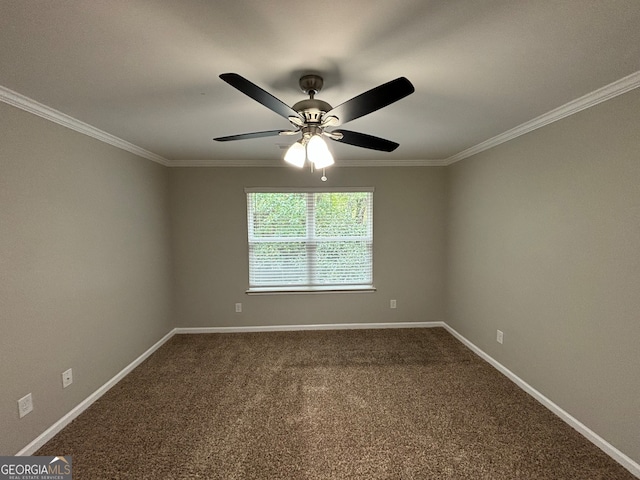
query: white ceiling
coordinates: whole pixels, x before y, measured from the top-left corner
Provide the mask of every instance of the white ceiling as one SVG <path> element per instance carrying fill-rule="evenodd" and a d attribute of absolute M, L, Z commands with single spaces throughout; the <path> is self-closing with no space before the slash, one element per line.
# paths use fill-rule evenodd
<path fill-rule="evenodd" d="M 325 89 L 317 96 L 335 106 L 356 95 L 399 76 L 405 76 L 415 85 L 415 93 L 395 104 L 349 123 L 345 128 L 394 140 L 401 146 L 391 154 L 330 142 L 337 161 L 413 161 L 446 159 L 613 82 L 640 71 L 640 0 L 346 0 L 339 2 L 299 2 L 279 0 L 133 0 L 123 1 L 63 0 L 0 0 L 0 85 L 169 160 L 279 160 L 283 153 L 280 145 L 293 142 L 292 137 L 274 137 L 224 143 L 212 142 L 213 137 L 256 131 L 289 128 L 288 122 L 217 78 L 220 73 L 237 72 L 290 105 L 307 97 L 298 90 L 297 81 L 301 73 L 320 72 L 325 78 Z"/>

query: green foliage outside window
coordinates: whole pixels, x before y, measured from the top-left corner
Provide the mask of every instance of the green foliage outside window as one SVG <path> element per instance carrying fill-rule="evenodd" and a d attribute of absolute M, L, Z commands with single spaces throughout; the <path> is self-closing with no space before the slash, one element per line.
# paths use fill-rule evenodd
<path fill-rule="evenodd" d="M 249 212 L 250 286 L 259 286 L 372 284 L 372 192 L 308 192 L 286 193 L 248 193 Z"/>

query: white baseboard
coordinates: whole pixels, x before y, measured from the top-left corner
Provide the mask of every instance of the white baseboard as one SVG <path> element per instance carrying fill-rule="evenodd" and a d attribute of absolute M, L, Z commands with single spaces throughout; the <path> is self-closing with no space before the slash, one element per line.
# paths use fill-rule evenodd
<path fill-rule="evenodd" d="M 27 456 L 31 455 L 35 452 L 64 428 L 129 373 L 145 360 L 175 334 L 175 329 L 173 329 L 136 359 L 70 411 L 25 447 L 18 452 L 15 456 Z"/>
<path fill-rule="evenodd" d="M 251 326 L 225 327 L 206 327 L 174 328 L 161 339 L 106 383 L 16 454 L 17 456 L 31 455 L 72 421 L 111 388 L 176 334 L 228 333 L 318 330 L 371 329 L 404 328 L 429 328 L 440 327 L 444 328 L 456 338 L 538 401 L 634 475 L 640 479 L 640 465 L 601 437 L 545 396 L 468 340 L 444 322 L 440 321 L 428 322 L 372 323 L 297 325 Z"/>
<path fill-rule="evenodd" d="M 563 420 L 566 423 L 577 431 L 635 476 L 640 478 L 640 465 L 608 442 L 552 401 L 523 380 L 504 366 L 468 340 L 447 324 L 443 322 L 444 328 L 465 345 L 512 381 L 519 387 L 533 397 L 540 403 Z"/>
<path fill-rule="evenodd" d="M 226 327 L 192 327 L 176 328 L 174 333 L 179 334 L 223 333 L 263 332 L 288 331 L 315 330 L 334 330 L 357 329 L 377 329 L 400 328 L 422 328 L 445 327 L 444 322 L 438 321 L 434 322 L 409 322 L 387 323 L 356 323 L 297 325 L 246 326 Z"/>

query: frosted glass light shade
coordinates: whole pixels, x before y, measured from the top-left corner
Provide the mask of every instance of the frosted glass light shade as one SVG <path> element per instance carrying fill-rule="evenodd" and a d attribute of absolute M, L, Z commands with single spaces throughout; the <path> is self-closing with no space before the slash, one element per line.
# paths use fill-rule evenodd
<path fill-rule="evenodd" d="M 284 159 L 286 162 L 299 168 L 303 168 L 306 157 L 306 151 L 304 146 L 300 143 L 296 142 L 288 149 L 284 157 Z"/>
<path fill-rule="evenodd" d="M 324 168 L 333 164 L 334 163 L 334 159 L 325 142 L 320 136 L 314 135 L 309 141 L 307 145 L 307 154 L 309 161 L 313 163 L 317 169 Z"/>

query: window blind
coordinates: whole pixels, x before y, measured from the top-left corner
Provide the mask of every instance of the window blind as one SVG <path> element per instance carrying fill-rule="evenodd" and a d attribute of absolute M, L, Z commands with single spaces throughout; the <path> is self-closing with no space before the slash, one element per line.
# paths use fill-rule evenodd
<path fill-rule="evenodd" d="M 371 287 L 373 283 L 372 253 L 373 247 L 373 189 L 353 191 L 342 190 L 322 191 L 311 190 L 297 191 L 257 191 L 247 190 L 248 235 L 249 257 L 249 290 L 269 290 L 342 289 Z"/>

